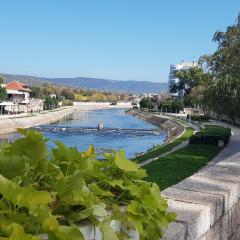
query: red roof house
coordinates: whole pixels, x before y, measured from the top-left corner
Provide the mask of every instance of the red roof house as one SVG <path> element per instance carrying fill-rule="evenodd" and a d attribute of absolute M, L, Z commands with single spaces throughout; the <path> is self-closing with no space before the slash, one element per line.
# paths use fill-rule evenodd
<path fill-rule="evenodd" d="M 28 86 L 22 83 L 17 81 L 13 81 L 13 82 L 8 83 L 5 88 L 7 89 L 5 90 L 15 90 L 25 92 L 31 92 L 31 90 L 27 87 Z"/>

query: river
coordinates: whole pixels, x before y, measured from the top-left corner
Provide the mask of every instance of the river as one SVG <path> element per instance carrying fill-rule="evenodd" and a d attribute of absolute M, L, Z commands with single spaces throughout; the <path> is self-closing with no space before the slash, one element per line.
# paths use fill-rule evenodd
<path fill-rule="evenodd" d="M 54 140 L 59 140 L 70 146 L 75 146 L 82 151 L 87 149 L 90 144 L 93 144 L 97 152 L 111 152 L 110 148 L 116 150 L 125 149 L 128 158 L 133 158 L 137 153 L 144 152 L 151 148 L 155 145 L 163 143 L 166 137 L 166 134 L 154 125 L 134 117 L 126 114 L 124 109 L 109 109 L 107 110 L 83 111 L 78 111 L 50 125 L 53 129 L 65 128 L 72 129 L 71 131 L 43 131 L 45 136 L 50 139 L 49 147 L 54 147 Z M 91 130 L 91 128 L 97 127 L 99 123 L 103 123 L 104 127 L 103 131 Z M 83 127 L 85 131 L 76 131 L 73 129 L 78 129 Z M 129 131 L 116 130 L 117 129 L 132 129 Z M 140 131 L 140 129 L 149 130 L 158 130 L 156 131 Z"/>

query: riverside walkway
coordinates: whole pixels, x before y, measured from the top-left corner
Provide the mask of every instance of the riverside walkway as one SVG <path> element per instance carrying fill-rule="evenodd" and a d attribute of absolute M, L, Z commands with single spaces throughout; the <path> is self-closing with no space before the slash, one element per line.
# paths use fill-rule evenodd
<path fill-rule="evenodd" d="M 212 121 L 207 123 L 208 124 L 219 125 L 225 127 L 231 128 L 232 134 L 231 138 L 230 138 L 229 142 L 222 151 L 209 162 L 202 170 L 203 170 L 220 162 L 234 155 L 235 154 L 240 152 L 240 128 L 230 124 L 219 121 Z"/>

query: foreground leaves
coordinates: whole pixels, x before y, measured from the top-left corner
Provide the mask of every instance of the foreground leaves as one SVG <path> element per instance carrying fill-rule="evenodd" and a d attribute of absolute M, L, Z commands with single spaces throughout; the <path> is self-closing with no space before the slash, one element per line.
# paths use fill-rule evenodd
<path fill-rule="evenodd" d="M 20 130 L 24 137 L 11 144 L 5 143 L 0 146 L 0 240 L 36 240 L 47 234 L 48 240 L 80 240 L 85 238 L 81 230 L 82 224 L 89 224 L 100 230 L 104 240 L 118 240 L 130 239 L 129 231 L 138 231 L 140 239 L 160 239 L 169 223 L 175 219 L 175 215 L 167 211 L 167 202 L 161 197 L 158 185 L 141 180 L 146 176 L 145 170 L 141 169 L 134 163 L 127 160 L 123 151 L 104 155 L 104 160 L 99 160 L 92 145 L 86 152 L 80 152 L 75 148 L 68 147 L 60 142 L 56 142 L 56 148 L 49 151 L 46 143 L 47 141 L 42 134 L 31 130 L 30 131 Z M 111 226 L 113 220 L 120 222 L 119 229 Z"/>

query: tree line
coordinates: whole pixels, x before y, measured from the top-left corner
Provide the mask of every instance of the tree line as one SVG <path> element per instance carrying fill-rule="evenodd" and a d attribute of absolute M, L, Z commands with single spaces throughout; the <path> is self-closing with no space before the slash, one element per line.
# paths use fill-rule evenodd
<path fill-rule="evenodd" d="M 32 98 L 39 98 L 44 100 L 44 109 L 53 109 L 58 107 L 60 102 L 61 102 L 63 106 L 72 105 L 74 101 L 89 102 L 106 102 L 129 101 L 133 100 L 132 94 L 122 93 L 112 93 L 112 92 L 92 90 L 60 86 L 61 85 L 46 84 L 41 85 L 37 86 L 29 86 L 31 91 L 30 96 Z M 7 95 L 6 91 L 4 87 L 0 86 L 0 102 L 7 101 Z M 3 84 L 5 80 L 4 78 L 0 76 L 0 84 Z"/>
<path fill-rule="evenodd" d="M 224 119 L 234 123 L 239 122 L 240 118 L 240 14 L 239 14 L 236 21 L 233 25 L 227 27 L 226 31 L 216 31 L 212 40 L 217 43 L 217 49 L 212 55 L 204 55 L 199 58 L 199 66 L 191 68 L 187 70 L 181 70 L 176 72 L 176 76 L 179 80 L 176 84 L 172 85 L 170 92 L 175 93 L 183 90 L 184 94 L 180 97 L 169 97 L 156 106 L 160 109 L 162 104 L 167 109 L 166 105 L 169 105 L 174 111 L 174 106 L 179 106 L 176 108 L 180 109 L 184 107 L 200 107 L 204 109 L 205 113 L 220 119 Z M 152 108 L 157 105 L 153 97 L 149 99 L 145 99 L 141 101 L 141 107 L 145 106 Z"/>

